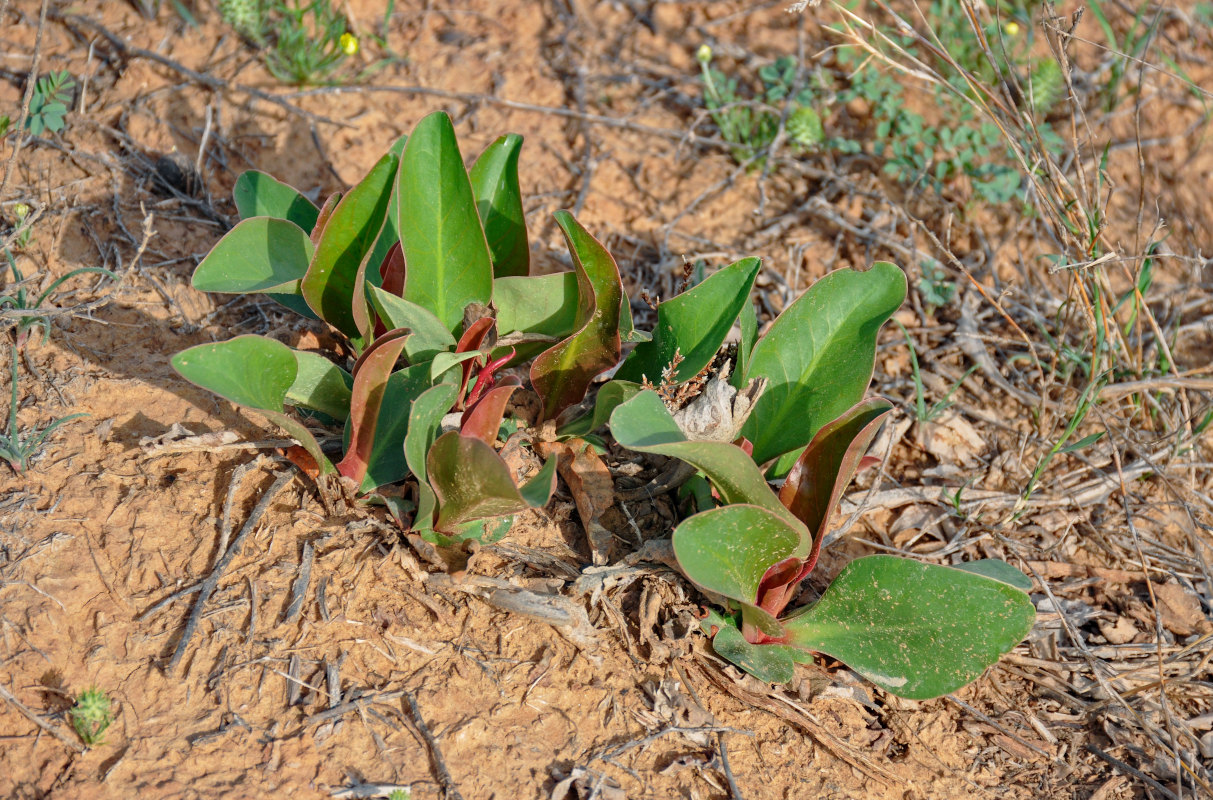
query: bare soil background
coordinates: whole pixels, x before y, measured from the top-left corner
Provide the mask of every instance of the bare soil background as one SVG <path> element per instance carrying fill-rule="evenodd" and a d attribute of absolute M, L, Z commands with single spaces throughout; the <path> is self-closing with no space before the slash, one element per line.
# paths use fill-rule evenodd
<path fill-rule="evenodd" d="M 1067 798 L 1095 800 L 1202 797 L 1213 761 L 1213 648 L 1210 442 L 1191 433 L 1210 408 L 1213 294 L 1205 253 L 1213 247 L 1213 164 L 1204 123 L 1209 99 L 1162 68 L 1132 71 L 1137 98 L 1076 128 L 1075 143 L 1109 145 L 1097 203 L 1106 210 L 1106 238 L 1126 261 L 1107 268 L 1108 286 L 1124 289 L 1160 218 L 1170 233 L 1158 254 L 1148 316 L 1173 333 L 1175 375 L 1144 385 L 1131 375 L 1110 384 L 1082 433 L 1109 431 L 1098 446 L 1055 458 L 1025 499 L 1033 469 L 1067 423 L 1083 386 L 1025 364 L 1022 328 L 1049 364 L 1051 342 L 1084 346 L 1077 271 L 1050 274 L 1039 255 L 1059 249 L 1048 218 L 897 186 L 864 159 L 785 155 L 768 171 L 739 169 L 700 106 L 694 49 L 705 40 L 742 66 L 799 51 L 826 59 L 825 8 L 789 16 L 782 3 L 470 1 L 455 8 L 398 2 L 387 30 L 401 59 L 346 87 L 294 92 L 276 85 L 208 3 L 191 29 L 167 5 L 153 21 L 123 2 L 49 3 L 0 1 L 0 111 L 16 118 L 29 70 L 71 70 L 83 86 L 62 134 L 0 141 L 0 219 L 24 201 L 40 213 L 31 244 L 15 257 L 41 287 L 78 266 L 104 266 L 123 276 L 119 284 L 82 275 L 65 286 L 46 342 L 36 333 L 21 350 L 20 421 L 29 427 L 77 411 L 25 474 L 0 474 L 0 796 L 18 798 L 376 797 L 409 786 L 415 798 Z M 759 311 L 767 320 L 825 272 L 886 257 L 904 265 L 914 284 L 927 253 L 945 262 L 959 290 L 954 304 L 930 310 L 917 293 L 897 317 L 914 336 L 930 403 L 975 364 L 948 413 L 931 425 L 915 421 L 909 351 L 895 326 L 884 332 L 873 389 L 902 407 L 875 451 L 884 462 L 853 489 L 815 589 L 856 554 L 894 550 L 945 563 L 1002 556 L 1034 576 L 1040 618 L 1029 640 L 957 696 L 917 704 L 884 695 L 832 661 L 801 670 L 795 686 L 768 687 L 716 659 L 694 623 L 703 599 L 669 566 L 634 555 L 673 527 L 669 502 L 616 504 L 612 564 L 596 568 L 568 493 L 447 573 L 381 519 L 327 519 L 312 489 L 299 477 L 273 498 L 216 591 L 181 663 L 166 670 L 190 609 L 191 589 L 211 572 L 224 530 L 238 531 L 274 478 L 277 430 L 183 381 L 169 367 L 170 355 L 198 343 L 252 331 L 318 350 L 327 340 L 268 301 L 201 294 L 188 286 L 193 267 L 236 218 L 229 191 L 241 170 L 257 167 L 311 194 L 346 188 L 423 115 L 448 109 L 469 159 L 504 131 L 525 136 L 521 174 L 534 260 L 542 271 L 562 269 L 563 249 L 549 212 L 567 207 L 614 252 L 631 295 L 671 296 L 685 258 L 717 265 L 760 254 Z M 1212 86 L 1210 34 L 1188 6 L 1165 11 L 1149 63 L 1181 65 L 1197 88 Z M 74 694 L 95 684 L 112 694 L 117 717 L 100 747 L 82 748 L 64 716 Z M 156 159 L 175 152 L 202 165 L 197 194 L 171 193 L 154 181 Z M 1109 50 L 1090 20 L 1079 26 L 1074 61 L 1096 77 Z M 357 0 L 342 5 L 362 32 L 380 24 L 384 4 Z M 186 434 L 235 434 L 195 450 L 177 441 Z M 1108 5 L 1103 12 L 1124 31 L 1138 9 Z M 379 54 L 369 42 L 359 58 L 369 67 Z"/>

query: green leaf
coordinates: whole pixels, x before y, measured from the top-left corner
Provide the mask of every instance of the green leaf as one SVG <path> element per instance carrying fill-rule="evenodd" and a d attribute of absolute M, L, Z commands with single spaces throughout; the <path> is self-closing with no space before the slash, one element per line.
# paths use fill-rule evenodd
<path fill-rule="evenodd" d="M 410 408 L 408 430 L 405 437 L 404 446 L 407 465 L 424 489 L 429 492 L 426 456 L 441 432 L 441 419 L 453 406 L 458 394 L 458 386 L 448 383 L 442 383 L 434 386 L 419 395 Z"/>
<path fill-rule="evenodd" d="M 810 570 L 815 563 L 820 547 L 843 491 L 852 479 L 864 454 L 876 435 L 884 418 L 892 409 L 892 404 L 882 398 L 869 398 L 854 406 L 838 418 L 821 427 L 792 468 L 779 494 L 780 501 L 807 527 L 813 536 L 814 544 L 807 565 Z"/>
<path fill-rule="evenodd" d="M 420 121 L 409 138 L 403 153 L 397 187 L 399 206 L 398 226 L 406 263 L 405 299 L 425 307 L 440 319 L 448 331 L 454 332 L 462 325 L 465 306 L 474 302 L 487 305 L 491 299 L 493 274 L 491 257 L 477 211 L 471 184 L 460 155 L 452 122 L 444 112 L 435 112 Z"/>
<path fill-rule="evenodd" d="M 397 165 L 396 157 L 388 152 L 371 170 L 360 183 L 342 197 L 323 226 L 311 263 L 301 285 L 302 293 L 309 305 L 321 318 L 346 335 L 355 338 L 362 337 L 366 318 L 365 296 L 356 292 L 360 274 L 365 268 L 367 258 L 383 226 Z"/>
<path fill-rule="evenodd" d="M 564 409 L 581 401 L 594 377 L 617 364 L 621 353 L 619 328 L 623 290 L 617 266 L 607 250 L 579 224 L 569 212 L 561 210 L 553 214 L 564 235 L 571 254 L 577 278 L 579 303 L 575 327 L 576 332 L 535 359 L 530 370 L 532 385 L 543 402 L 543 419 L 552 419 Z"/>
<path fill-rule="evenodd" d="M 337 365 L 316 353 L 292 350 L 297 363 L 297 375 L 286 395 L 285 402 L 291 405 L 300 406 L 324 413 L 338 421 L 346 420 L 350 412 L 352 377 Z"/>
<path fill-rule="evenodd" d="M 528 497 L 524 497 L 515 483 L 508 467 L 493 448 L 478 438 L 463 436 L 453 431 L 440 436 L 431 448 L 427 460 L 429 481 L 439 501 L 438 521 L 435 527 L 441 531 L 451 531 L 457 526 L 474 520 L 517 513 L 530 507 L 532 502 L 547 501 L 542 490 L 545 480 L 548 487 L 554 488 L 555 472 L 554 458 L 549 461 L 536 477 L 541 483 L 532 490 L 528 484 Z"/>
<path fill-rule="evenodd" d="M 790 643 L 802 649 L 831 655 L 891 694 L 911 699 L 928 699 L 953 692 L 971 682 L 1025 637 L 1035 621 L 1035 610 L 1028 595 L 1006 583 L 971 572 L 878 554 L 850 562 L 816 604 L 784 620 Z"/>
<path fill-rule="evenodd" d="M 263 172 L 248 169 L 238 178 L 233 190 L 233 199 L 242 220 L 265 216 L 293 222 L 309 234 L 315 226 L 319 215 L 319 210 L 316 205 L 292 187 Z"/>
<path fill-rule="evenodd" d="M 244 335 L 226 341 L 196 346 L 176 354 L 172 359 L 173 367 L 186 379 L 237 404 L 255 409 L 281 412 L 288 392 L 295 380 L 298 368 L 296 359 L 291 349 L 278 341 L 257 335 Z"/>
<path fill-rule="evenodd" d="M 695 441 L 687 440 L 656 392 L 645 390 L 617 406 L 609 418 L 611 431 L 619 445 L 634 451 L 656 453 L 681 459 L 707 475 L 726 504 L 747 503 L 764 508 L 782 519 L 792 528 L 801 531 L 805 540 L 804 555 L 808 553 L 809 532 L 780 502 L 753 461 L 738 447 L 730 443 Z"/>
<path fill-rule="evenodd" d="M 742 605 L 744 617 L 770 636 L 781 636 L 784 632 L 774 617 L 757 607 L 759 588 L 770 567 L 787 559 L 802 559 L 808 554 L 809 540 L 801 525 L 791 526 L 786 519 L 759 506 L 737 503 L 699 513 L 685 520 L 676 528 L 672 537 L 673 548 L 680 567 L 689 579 L 703 589 L 726 597 Z"/>
<path fill-rule="evenodd" d="M 526 276 L 529 271 L 529 247 L 518 177 L 518 160 L 523 138 L 516 134 L 509 134 L 499 138 L 482 153 L 469 172 L 479 214 L 492 258 L 494 276 L 498 277 L 511 276 Z"/>
<path fill-rule="evenodd" d="M 244 335 L 227 341 L 193 347 L 174 355 L 171 362 L 176 371 L 191 382 L 237 404 L 254 409 L 285 430 L 309 452 L 324 474 L 334 472 L 334 467 L 323 454 L 316 440 L 302 424 L 284 413 L 285 399 L 297 376 L 298 365 L 293 351 L 284 344 L 262 336 Z"/>
<path fill-rule="evenodd" d="M 438 382 L 450 370 L 455 366 L 476 358 L 482 355 L 478 350 L 467 352 L 442 352 L 435 355 L 430 363 L 431 367 L 430 373 L 432 382 Z"/>
<path fill-rule="evenodd" d="M 558 437 L 580 437 L 590 433 L 605 425 L 616 408 L 639 393 L 643 387 L 639 384 L 612 380 L 603 385 L 598 391 L 592 411 L 557 428 Z"/>
<path fill-rule="evenodd" d="M 563 272 L 548 275 L 529 277 L 507 277 L 495 279 L 493 286 L 493 302 L 496 312 L 498 335 L 503 336 L 513 332 L 536 333 L 559 339 L 569 336 L 576 328 L 578 308 L 578 279 L 575 272 Z"/>
<path fill-rule="evenodd" d="M 1010 564 L 1000 559 L 981 559 L 973 561 L 952 565 L 952 568 L 971 572 L 1001 581 L 1025 592 L 1029 592 L 1033 587 L 1033 581 L 1021 571 Z"/>
<path fill-rule="evenodd" d="M 758 401 L 742 432 L 754 445 L 753 459 L 760 464 L 784 453 L 791 454 L 779 460 L 772 472 L 782 475 L 792 466 L 800 448 L 808 444 L 818 429 L 856 404 L 863 397 L 872 376 L 877 335 L 881 326 L 905 300 L 906 286 L 905 274 L 892 263 L 878 262 L 864 273 L 845 268 L 824 276 L 782 313 L 754 348 L 745 380 L 765 375 L 771 383 Z"/>
<path fill-rule="evenodd" d="M 1084 449 L 1097 442 L 1106 434 L 1106 431 L 1101 431 L 1089 435 L 1069 445 L 1058 450 L 1058 454 L 1066 454 L 1078 451 Z"/>
<path fill-rule="evenodd" d="M 192 278 L 192 286 L 200 291 L 228 293 L 246 293 L 273 292 L 299 294 L 301 280 L 306 273 L 314 251 L 308 233 L 293 222 L 269 217 L 256 217 L 240 222 L 219 241 L 198 266 Z"/>
<path fill-rule="evenodd" d="M 790 682 L 794 676 L 794 665 L 796 661 L 807 661 L 803 652 L 789 646 L 776 644 L 753 645 L 745 639 L 733 618 L 723 616 L 714 610 L 709 610 L 707 617 L 700 622 L 701 629 L 712 638 L 712 646 L 716 654 L 765 682 L 780 684 Z"/>
<path fill-rule="evenodd" d="M 437 354 L 453 350 L 457 343 L 443 322 L 428 310 L 372 285 L 369 289 L 370 299 L 376 314 L 389 329 L 408 328 L 413 334 L 406 343 L 405 354 L 411 364 L 417 364 L 432 360 Z"/>
<path fill-rule="evenodd" d="M 616 373 L 616 379 L 640 383 L 646 376 L 653 383 L 661 382 L 663 369 L 670 364 L 677 350 L 682 357 L 676 376 L 678 382 L 689 380 L 712 361 L 745 304 L 749 303 L 749 295 L 761 264 L 760 258 L 746 258 L 720 270 L 690 290 L 659 304 L 657 308 L 657 325 L 651 341 L 637 345 Z"/>

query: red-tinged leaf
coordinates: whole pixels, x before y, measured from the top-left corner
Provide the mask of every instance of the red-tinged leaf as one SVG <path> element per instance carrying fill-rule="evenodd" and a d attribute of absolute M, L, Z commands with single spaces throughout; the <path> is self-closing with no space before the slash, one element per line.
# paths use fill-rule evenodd
<path fill-rule="evenodd" d="M 309 233 L 314 247 L 318 243 L 337 205 L 343 197 L 343 193 L 339 191 L 330 194 L 319 211 L 314 226 Z"/>
<path fill-rule="evenodd" d="M 496 321 L 491 317 L 483 317 L 470 324 L 458 341 L 455 352 L 460 353 L 472 352 L 480 349 L 487 336 L 494 327 Z M 460 397 L 462 398 L 468 384 L 475 361 L 474 359 L 462 362 L 462 377 L 460 387 Z"/>
<path fill-rule="evenodd" d="M 398 241 L 391 248 L 381 264 L 379 269 L 381 280 L 381 289 L 398 297 L 403 297 L 403 292 L 406 266 L 401 245 Z"/>
<path fill-rule="evenodd" d="M 515 350 L 511 347 L 505 354 L 487 363 L 478 373 L 476 382 L 472 390 L 468 393 L 465 405 L 469 408 L 479 402 L 484 391 L 496 384 L 494 377 L 497 370 L 503 367 L 514 357 Z M 517 383 L 521 383 L 518 379 L 514 378 Z"/>
<path fill-rule="evenodd" d="M 478 438 L 461 435 L 453 431 L 438 437 L 427 456 L 427 476 L 440 504 L 436 526 L 439 531 L 452 532 L 456 526 L 475 520 L 507 515 L 546 504 L 554 487 L 556 463 L 552 460 L 520 491 L 508 467 L 493 448 Z"/>
<path fill-rule="evenodd" d="M 869 398 L 857 404 L 840 416 L 820 429 L 793 466 L 780 492 L 780 501 L 813 533 L 813 547 L 803 569 L 805 575 L 815 565 L 830 519 L 843 491 L 855 474 L 863 456 L 892 405 L 882 398 Z"/>
<path fill-rule="evenodd" d="M 519 385 L 503 385 L 489 391 L 473 406 L 464 413 L 460 431 L 463 435 L 475 437 L 490 445 L 496 441 L 508 402 Z"/>
<path fill-rule="evenodd" d="M 351 435 L 348 451 L 342 461 L 336 465 L 339 472 L 361 485 L 366 474 L 371 457 L 379 415 L 391 372 L 404 348 L 406 335 L 389 335 L 374 343 L 363 355 L 355 367 L 350 416 Z"/>
<path fill-rule="evenodd" d="M 357 291 L 365 279 L 364 272 L 367 260 L 383 225 L 399 160 L 393 153 L 386 153 L 361 182 L 347 193 L 332 210 L 315 245 L 315 253 L 301 284 L 302 293 L 308 304 L 322 319 L 348 336 L 361 338 L 369 332 L 366 293 Z"/>
<path fill-rule="evenodd" d="M 382 336 L 377 339 L 373 345 L 363 352 L 355 362 L 351 371 L 351 375 L 356 378 L 363 364 L 376 348 L 381 347 L 392 341 L 406 337 L 410 335 L 410 330 L 407 328 L 397 328 L 388 331 Z"/>
<path fill-rule="evenodd" d="M 532 384 L 543 401 L 543 418 L 552 419 L 566 408 L 581 401 L 594 377 L 611 368 L 619 361 L 621 350 L 620 330 L 621 306 L 625 301 L 617 265 L 605 247 L 586 231 L 568 211 L 555 211 L 554 218 L 561 228 L 570 251 L 577 276 L 579 301 L 575 333 L 536 358 L 530 372 Z"/>

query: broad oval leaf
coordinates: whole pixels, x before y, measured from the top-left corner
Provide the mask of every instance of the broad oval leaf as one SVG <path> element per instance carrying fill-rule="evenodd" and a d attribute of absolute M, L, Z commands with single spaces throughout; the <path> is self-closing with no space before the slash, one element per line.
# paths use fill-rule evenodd
<path fill-rule="evenodd" d="M 441 320 L 448 331 L 456 332 L 462 323 L 465 306 L 474 302 L 487 305 L 491 299 L 493 271 L 491 257 L 477 211 L 471 183 L 460 155 L 452 122 L 445 112 L 434 112 L 417 123 L 404 148 L 397 184 L 399 210 L 398 227 L 406 264 L 405 299 L 425 307 Z"/>
<path fill-rule="evenodd" d="M 766 634 L 778 637 L 784 633 L 774 617 L 757 607 L 759 587 L 770 565 L 791 558 L 803 558 L 807 553 L 807 542 L 803 532 L 767 509 L 747 504 L 732 504 L 696 514 L 683 521 L 675 530 L 672 537 L 673 548 L 680 567 L 689 579 L 703 589 L 728 598 L 742 605 L 744 616 Z"/>
<path fill-rule="evenodd" d="M 617 379 L 640 383 L 646 377 L 653 383 L 662 381 L 663 371 L 671 362 L 676 351 L 682 356 L 675 379 L 679 382 L 689 380 L 712 361 L 749 298 L 754 280 L 761 266 L 759 258 L 745 258 L 718 271 L 690 290 L 661 303 L 657 307 L 657 326 L 653 332 L 651 341 L 638 344 L 629 355 L 616 374 Z"/>
<path fill-rule="evenodd" d="M 298 365 L 293 351 L 281 342 L 258 335 L 244 335 L 225 341 L 196 346 L 180 352 L 172 357 L 172 364 L 179 374 L 191 382 L 237 404 L 264 411 L 282 412 L 287 394 L 296 379 Z"/>
<path fill-rule="evenodd" d="M 518 177 L 518 160 L 523 138 L 516 134 L 508 134 L 499 138 L 484 151 L 470 170 L 470 179 L 476 200 L 476 205 L 492 258 L 493 272 L 496 277 L 525 276 L 529 273 L 529 247 Z"/>
<path fill-rule="evenodd" d="M 564 409 L 581 401 L 594 377 L 617 364 L 621 351 L 620 329 L 621 309 L 624 297 L 618 269 L 610 254 L 568 211 L 559 210 L 553 215 L 564 235 L 571 254 L 577 277 L 579 301 L 575 333 L 536 358 L 530 370 L 531 383 L 543 402 L 543 419 L 552 419 Z"/>
<path fill-rule="evenodd" d="M 255 217 L 266 216 L 290 221 L 310 233 L 318 221 L 319 210 L 315 204 L 295 189 L 265 173 L 257 170 L 247 170 L 238 178 L 233 190 L 233 198 L 241 219 L 246 220 Z"/>
<path fill-rule="evenodd" d="M 308 233 L 293 222 L 284 219 L 263 216 L 243 220 L 224 236 L 199 264 L 192 277 L 192 286 L 200 291 L 230 293 L 249 293 L 270 292 L 299 294 L 301 280 L 306 273 L 314 252 Z"/>
<path fill-rule="evenodd" d="M 284 429 L 306 449 L 320 467 L 322 474 L 333 473 L 334 467 L 323 453 L 314 437 L 301 423 L 284 413 L 283 408 L 287 396 L 297 376 L 298 366 L 293 350 L 280 342 L 257 335 L 244 335 L 223 342 L 201 345 L 177 353 L 171 360 L 174 369 L 189 381 L 235 403 L 255 409 Z"/>
<path fill-rule="evenodd" d="M 773 474 L 784 475 L 818 430 L 861 400 L 872 376 L 878 330 L 905 300 L 906 278 L 900 268 L 888 262 L 878 262 L 865 272 L 841 269 L 822 277 L 781 314 L 754 348 L 745 380 L 764 375 L 770 381 L 742 431 L 754 445 L 753 458 L 759 464 L 786 453 L 773 468 Z"/>
<path fill-rule="evenodd" d="M 779 684 L 790 682 L 794 676 L 794 662 L 810 660 L 804 653 L 786 645 L 774 644 L 752 644 L 746 640 L 732 617 L 727 617 L 709 609 L 707 617 L 699 623 L 704 633 L 712 637 L 712 646 L 717 655 L 727 660 L 762 681 Z"/>
<path fill-rule="evenodd" d="M 341 198 L 324 224 L 310 265 L 301 285 L 302 293 L 311 308 L 324 320 L 348 336 L 359 339 L 366 332 L 360 329 L 367 317 L 365 296 L 357 291 L 360 275 L 365 269 L 367 260 L 384 223 L 398 162 L 396 156 L 389 151 L 370 171 L 361 182 Z"/>
<path fill-rule="evenodd" d="M 791 644 L 808 651 L 831 655 L 891 694 L 911 699 L 928 699 L 951 693 L 973 681 L 1028 634 L 1035 619 L 1035 609 L 1027 594 L 1004 582 L 975 573 L 886 555 L 859 558 L 846 566 L 817 603 L 783 621 Z"/>
<path fill-rule="evenodd" d="M 578 279 L 575 272 L 562 272 L 543 276 L 497 278 L 493 285 L 493 303 L 496 313 L 498 333 L 502 336 L 515 332 L 540 334 L 559 339 L 569 336 L 576 328 L 578 309 Z"/>

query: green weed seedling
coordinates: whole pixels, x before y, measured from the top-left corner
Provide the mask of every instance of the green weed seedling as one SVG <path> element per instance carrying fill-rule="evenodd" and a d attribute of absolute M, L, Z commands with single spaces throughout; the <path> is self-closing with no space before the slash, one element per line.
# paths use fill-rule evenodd
<path fill-rule="evenodd" d="M 359 51 L 358 38 L 349 31 L 346 17 L 335 8 L 331 0 L 220 0 L 219 7 L 222 17 L 237 33 L 264 50 L 263 54 L 265 66 L 274 77 L 281 82 L 299 86 L 325 82 L 347 57 L 354 55 Z"/>
<path fill-rule="evenodd" d="M 10 346 L 11 386 L 10 406 L 7 432 L 0 436 L 0 458 L 4 459 L 16 473 L 23 474 L 28 467 L 30 459 L 38 454 L 51 434 L 64 423 L 88 415 L 83 413 L 74 414 L 54 420 L 40 431 L 34 429 L 28 436 L 21 431 L 18 424 L 17 413 L 19 402 L 18 379 L 18 349 L 15 344 Z"/>
<path fill-rule="evenodd" d="M 74 79 L 68 71 L 51 72 L 38 79 L 30 102 L 26 125 L 31 134 L 39 136 L 48 131 L 56 133 L 63 129 L 66 115 L 72 102 L 76 87 Z"/>
<path fill-rule="evenodd" d="M 825 139 L 821 118 L 814 105 L 815 100 L 812 89 L 806 86 L 793 94 L 797 66 L 795 58 L 784 56 L 758 70 L 761 87 L 752 101 L 746 98 L 737 78 L 728 76 L 711 66 L 713 55 L 711 48 L 705 44 L 695 54 L 700 65 L 705 107 L 710 111 L 723 139 L 738 146 L 732 152 L 737 163 L 744 163 L 759 156 L 773 141 L 778 132 L 781 116 L 777 111 L 790 105 L 786 127 L 789 144 L 795 149 L 808 150 L 820 145 Z"/>
<path fill-rule="evenodd" d="M 542 404 L 542 419 L 551 420 L 582 400 L 594 377 L 619 363 L 622 340 L 637 340 L 614 258 L 565 210 L 554 214 L 572 255 L 573 272 L 532 277 L 518 178 L 519 135 L 501 136 L 466 170 L 449 116 L 431 113 L 390 149 L 358 185 L 316 207 L 296 190 L 259 171 L 245 172 L 234 187 L 241 220 L 200 263 L 192 279 L 197 290 L 242 294 L 264 293 L 301 315 L 327 323 L 346 344 L 353 360 L 339 364 L 261 336 L 247 335 L 189 349 L 173 357 L 173 366 L 187 379 L 238 404 L 255 409 L 295 437 L 315 461 L 322 485 L 340 493 L 391 504 L 398 515 L 412 513 L 412 527 L 437 543 L 497 536 L 509 528 L 509 515 L 546 503 L 555 485 L 554 459 L 521 487 L 494 448 L 510 398 L 522 381 L 501 371 L 530 360 L 529 379 Z M 307 428 L 287 410 L 295 408 L 345 431 L 342 457 L 331 462 Z M 415 480 L 411 505 L 387 487 Z"/>
<path fill-rule="evenodd" d="M 75 704 L 68 712 L 73 726 L 83 742 L 90 747 L 103 743 L 103 734 L 113 722 L 112 702 L 104 690 L 93 687 L 82 692 L 77 698 Z"/>
<path fill-rule="evenodd" d="M 110 270 L 99 267 L 86 267 L 73 270 L 58 278 L 35 297 L 31 298 L 24 285 L 26 279 L 18 267 L 12 253 L 6 248 L 4 252 L 9 270 L 13 276 L 16 292 L 9 294 L 0 295 L 0 308 L 29 313 L 20 317 L 17 326 L 17 346 L 22 346 L 28 338 L 29 331 L 36 327 L 42 327 L 44 342 L 49 335 L 50 322 L 48 316 L 43 309 L 43 303 L 65 282 L 78 275 L 93 273 L 105 275 L 116 280 L 118 276 Z M 27 226 L 18 238 L 18 245 L 28 244 L 32 229 Z M 23 224 L 24 220 L 18 211 L 18 216 Z"/>
<path fill-rule="evenodd" d="M 991 559 L 949 568 L 881 554 L 849 563 L 817 602 L 783 614 L 816 564 L 835 507 L 892 405 L 881 398 L 862 398 L 873 373 L 877 332 L 905 298 L 906 279 L 898 267 L 881 261 L 865 272 L 842 270 L 828 274 L 785 310 L 757 342 L 743 310 L 742 342 L 738 349 L 739 386 L 766 385 L 741 429 L 750 453 L 733 442 L 689 439 L 659 394 L 640 385 L 627 392 L 618 380 L 602 389 L 618 400 L 609 413 L 610 432 L 623 448 L 681 459 L 706 475 L 716 495 L 675 529 L 672 543 L 680 568 L 692 582 L 727 605 L 723 611 L 710 611 L 701 625 L 719 655 L 767 682 L 788 682 L 797 662 L 809 661 L 812 653 L 828 653 L 892 694 L 914 699 L 937 698 L 971 682 L 1026 635 L 1036 617 L 1025 577 L 1007 563 Z M 761 467 L 770 475 L 786 477 L 778 494 L 770 489 Z M 658 324 L 660 332 L 680 326 Z M 626 378 L 627 360 L 617 373 Z"/>

